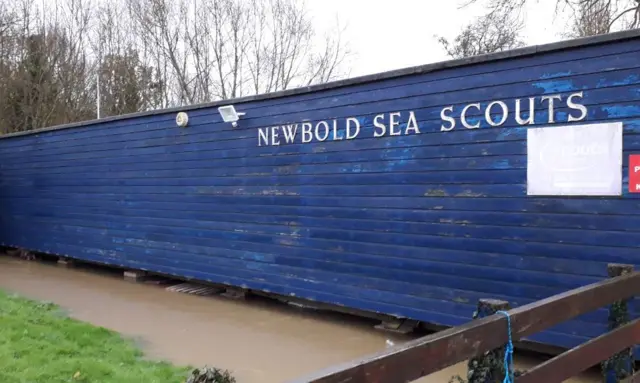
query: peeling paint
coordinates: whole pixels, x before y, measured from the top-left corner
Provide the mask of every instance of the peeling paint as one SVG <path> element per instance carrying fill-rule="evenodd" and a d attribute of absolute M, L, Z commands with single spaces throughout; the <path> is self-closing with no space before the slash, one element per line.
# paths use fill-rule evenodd
<path fill-rule="evenodd" d="M 459 197 L 484 197 L 484 195 L 480 193 L 475 193 L 469 190 L 466 190 L 462 192 L 455 195 Z"/>
<path fill-rule="evenodd" d="M 259 194 L 263 195 L 274 196 L 299 196 L 299 193 L 294 192 L 285 190 L 264 190 Z"/>
<path fill-rule="evenodd" d="M 209 194 L 209 187 L 198 187 L 195 189 L 195 193 L 200 194 Z"/>
<path fill-rule="evenodd" d="M 495 161 L 494 166 L 492 166 L 492 168 L 497 169 L 507 169 L 511 167 L 509 161 L 509 160 L 504 159 L 500 159 Z"/>
<path fill-rule="evenodd" d="M 437 196 L 447 196 L 447 195 L 445 191 L 441 189 L 430 189 L 425 192 L 424 196 L 430 197 Z"/>
<path fill-rule="evenodd" d="M 576 88 L 571 80 L 554 80 L 556 81 L 539 82 L 531 84 L 535 87 L 542 89 L 547 93 L 558 93 L 569 92 L 575 90 Z"/>
<path fill-rule="evenodd" d="M 640 116 L 640 106 L 630 105 L 625 106 L 605 106 L 601 108 L 606 113 L 608 117 L 613 117 L 617 118 L 624 117 L 628 117 L 632 115 Z"/>
<path fill-rule="evenodd" d="M 557 72 L 551 73 L 546 73 L 541 76 L 540 79 L 548 79 L 567 76 L 573 74 L 573 71 L 568 70 L 570 71 Z"/>
<path fill-rule="evenodd" d="M 637 82 L 640 80 L 640 76 L 635 74 L 633 74 L 628 76 L 622 80 L 618 81 L 612 81 L 605 78 L 599 80 L 596 86 L 598 88 L 606 87 L 617 86 L 629 85 Z"/>

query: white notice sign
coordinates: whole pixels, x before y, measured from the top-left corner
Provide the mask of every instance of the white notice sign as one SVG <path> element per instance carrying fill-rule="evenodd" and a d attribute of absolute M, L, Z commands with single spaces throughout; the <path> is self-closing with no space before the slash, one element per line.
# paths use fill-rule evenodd
<path fill-rule="evenodd" d="M 529 128 L 527 134 L 527 195 L 578 195 L 589 196 L 622 195 L 622 138 L 623 126 L 621 122 L 609 123 L 539 128 Z"/>

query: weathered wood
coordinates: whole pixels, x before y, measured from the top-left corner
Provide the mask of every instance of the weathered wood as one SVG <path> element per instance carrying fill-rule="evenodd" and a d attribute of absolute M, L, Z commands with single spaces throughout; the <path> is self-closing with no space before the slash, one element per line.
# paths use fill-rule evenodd
<path fill-rule="evenodd" d="M 407 334 L 411 333 L 419 326 L 419 322 L 414 320 L 403 318 L 392 318 L 382 321 L 381 323 L 374 326 L 375 329 L 381 331 L 402 334 Z"/>
<path fill-rule="evenodd" d="M 139 270 L 127 270 L 123 272 L 123 276 L 124 280 L 131 282 L 141 282 L 145 280 L 147 278 L 148 274 L 147 272 Z"/>
<path fill-rule="evenodd" d="M 607 265 L 607 273 L 610 278 L 613 278 L 632 273 L 634 269 L 634 266 L 629 264 L 620 264 L 612 263 Z"/>
<path fill-rule="evenodd" d="M 57 261 L 57 265 L 63 267 L 70 268 L 75 267 L 76 264 L 74 260 L 69 258 L 61 257 L 59 257 Z"/>
<path fill-rule="evenodd" d="M 233 300 L 244 300 L 248 297 L 249 293 L 246 289 L 234 288 L 230 287 L 226 287 L 225 290 L 220 296 Z"/>
<path fill-rule="evenodd" d="M 316 383 L 372 383 L 376 382 L 393 383 L 403 383 L 412 381 L 505 344 L 508 340 L 507 327 L 507 319 L 501 315 L 493 315 L 486 318 L 481 319 L 384 350 L 366 357 L 332 367 L 292 381 L 291 383 L 311 382 Z M 526 305 L 508 311 L 511 318 L 512 338 L 516 340 L 603 306 L 618 299 L 624 299 L 637 294 L 640 289 L 640 273 L 633 273 L 578 288 Z"/>
<path fill-rule="evenodd" d="M 515 383 L 560 383 L 588 369 L 627 347 L 640 343 L 640 318 L 609 332 L 604 334 L 545 362 L 530 369 L 515 379 Z"/>
<path fill-rule="evenodd" d="M 492 383 L 498 381 L 503 381 L 505 374 L 503 366 L 503 361 L 505 353 L 505 347 L 500 347 L 486 352 L 470 359 L 467 365 L 467 378 L 469 383 Z M 480 299 L 477 305 L 477 309 L 474 313 L 473 318 L 475 320 L 487 317 L 492 315 L 499 311 L 505 311 L 509 309 L 509 303 L 505 301 L 492 299 Z"/>
<path fill-rule="evenodd" d="M 618 383 L 622 378 L 626 378 L 634 374 L 634 364 L 633 349 L 630 347 L 623 350 L 621 349 L 614 355 L 607 356 L 607 360 L 603 360 L 601 366 L 603 373 L 605 383 Z M 613 330 L 624 325 L 630 321 L 630 315 L 628 307 L 629 299 L 621 299 L 613 302 L 609 305 L 609 330 Z M 632 273 L 634 269 L 634 265 L 620 264 L 610 264 L 606 267 L 609 278 L 614 278 Z M 629 346 L 635 346 L 635 344 L 629 344 Z"/>
<path fill-rule="evenodd" d="M 33 261 L 37 260 L 37 258 L 36 254 L 32 251 L 27 249 L 22 249 L 21 247 L 18 252 L 18 257 L 21 259 L 29 261 Z"/>

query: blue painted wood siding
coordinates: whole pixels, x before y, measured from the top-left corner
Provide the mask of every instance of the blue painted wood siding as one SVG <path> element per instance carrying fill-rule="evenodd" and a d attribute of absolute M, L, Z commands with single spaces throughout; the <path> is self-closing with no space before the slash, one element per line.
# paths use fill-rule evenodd
<path fill-rule="evenodd" d="M 640 39 L 636 39 L 453 68 L 295 95 L 236 104 L 237 109 L 246 113 L 236 129 L 222 122 L 215 106 L 190 110 L 189 128 L 176 127 L 174 113 L 164 113 L 1 139 L 0 144 L 0 205 L 2 209 L 0 239 L 1 243 L 83 259 L 235 285 L 447 325 L 458 325 L 469 320 L 479 298 L 505 299 L 516 306 L 603 279 L 609 262 L 639 264 L 640 199 L 627 193 L 627 154 L 640 152 Z M 452 104 L 456 118 L 465 104 L 480 102 L 483 108 L 492 100 L 504 100 L 513 112 L 515 100 L 536 97 L 536 126 L 547 125 L 548 114 L 539 97 L 551 94 L 567 95 L 581 90 L 589 113 L 583 122 L 624 121 L 624 195 L 619 198 L 538 198 L 526 196 L 526 127 L 517 125 L 511 112 L 505 125 L 491 128 L 476 109 L 471 110 L 472 122 L 481 121 L 480 129 L 468 130 L 459 125 L 451 132 L 441 132 L 440 110 Z M 301 144 L 299 133 L 293 144 L 269 145 L 258 146 L 259 129 L 269 126 L 356 117 L 363 127 L 358 138 Z M 601 309 L 531 338 L 552 345 L 572 346 L 604 332 L 607 312 Z M 422 133 L 372 138 L 375 115 L 401 111 L 401 128 L 413 110 Z M 569 110 L 565 103 L 557 103 L 556 125 L 566 125 Z"/>

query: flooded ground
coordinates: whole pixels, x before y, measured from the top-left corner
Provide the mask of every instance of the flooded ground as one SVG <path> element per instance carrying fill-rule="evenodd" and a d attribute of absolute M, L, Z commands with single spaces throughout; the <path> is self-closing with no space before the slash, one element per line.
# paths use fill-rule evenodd
<path fill-rule="evenodd" d="M 0 256 L 0 288 L 34 299 L 51 301 L 65 308 L 72 317 L 112 329 L 137 340 L 149 357 L 198 366 L 208 365 L 232 370 L 239 383 L 278 383 L 342 362 L 384 349 L 388 340 L 398 343 L 411 338 L 391 335 L 374 330 L 370 322 L 346 316 L 304 311 L 265 300 L 235 301 L 220 297 L 202 297 L 172 292 L 158 286 L 124 282 L 121 273 L 98 273 L 94 270 L 72 269 Z M 466 372 L 465 364 L 461 364 L 421 379 L 420 383 L 446 383 L 454 374 L 464 376 Z M 519 368 L 529 367 L 541 362 L 532 358 L 514 355 Z M 569 382 L 593 383 L 600 381 L 596 372 Z"/>

